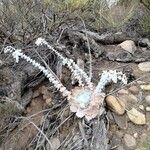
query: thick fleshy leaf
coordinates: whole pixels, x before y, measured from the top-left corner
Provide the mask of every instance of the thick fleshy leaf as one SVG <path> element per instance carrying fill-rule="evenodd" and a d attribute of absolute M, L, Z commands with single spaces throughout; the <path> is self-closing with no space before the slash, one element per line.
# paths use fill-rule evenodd
<path fill-rule="evenodd" d="M 101 107 L 102 104 L 104 100 L 105 95 L 106 94 L 102 93 L 98 95 L 95 95 L 94 92 L 95 88 L 94 87 L 92 92 L 88 87 L 75 87 L 71 92 L 71 97 L 68 101 L 70 106 L 70 110 L 73 112 L 76 112 L 77 117 L 81 118 L 85 116 L 86 119 L 89 120 L 93 119 L 94 118 L 99 114 Z M 84 108 L 83 106 L 84 103 Z"/>

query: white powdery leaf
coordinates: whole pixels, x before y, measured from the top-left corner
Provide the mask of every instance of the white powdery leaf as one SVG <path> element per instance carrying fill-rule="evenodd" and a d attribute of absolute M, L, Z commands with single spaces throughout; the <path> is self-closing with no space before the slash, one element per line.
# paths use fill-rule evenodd
<path fill-rule="evenodd" d="M 29 57 L 25 57 L 25 58 L 28 63 L 31 59 Z"/>
<path fill-rule="evenodd" d="M 62 86 L 62 84 L 58 83 L 57 86 L 57 87 L 59 90 Z"/>
<path fill-rule="evenodd" d="M 34 66 L 39 68 L 40 66 L 40 64 L 36 62 L 34 65 L 36 65 Z"/>
<path fill-rule="evenodd" d="M 11 53 L 16 50 L 15 49 L 15 48 L 12 47 L 12 46 L 8 46 L 4 49 L 4 53 L 12 52 Z"/>
<path fill-rule="evenodd" d="M 77 106 L 73 105 L 72 106 L 71 104 L 70 109 L 72 112 L 77 112 L 78 108 Z"/>
<path fill-rule="evenodd" d="M 52 76 L 53 75 L 49 74 L 48 73 L 47 78 L 51 78 Z"/>
<path fill-rule="evenodd" d="M 76 115 L 79 119 L 80 118 L 84 117 L 85 114 L 84 113 L 82 110 L 78 110 L 76 113 Z"/>
<path fill-rule="evenodd" d="M 60 89 L 61 93 L 62 92 L 66 90 L 66 89 L 67 88 L 63 87 L 61 88 Z"/>
<path fill-rule="evenodd" d="M 122 82 L 125 84 L 127 84 L 127 78 L 123 73 Z"/>
<path fill-rule="evenodd" d="M 16 63 L 20 62 L 19 61 L 19 57 L 21 56 L 21 50 L 15 50 L 12 54 L 12 56 L 16 59 Z"/>
<path fill-rule="evenodd" d="M 104 89 L 106 84 L 113 81 L 115 83 L 117 83 L 117 80 L 121 80 L 124 84 L 127 84 L 127 79 L 125 75 L 121 72 L 116 72 L 116 70 L 112 71 L 114 70 L 110 70 L 108 71 L 103 71 L 102 75 L 101 76 L 100 80 L 96 88 L 95 93 L 99 93 L 100 92 Z"/>
<path fill-rule="evenodd" d="M 43 38 L 38 38 L 35 43 L 37 46 L 41 45 L 46 42 L 45 41 Z"/>

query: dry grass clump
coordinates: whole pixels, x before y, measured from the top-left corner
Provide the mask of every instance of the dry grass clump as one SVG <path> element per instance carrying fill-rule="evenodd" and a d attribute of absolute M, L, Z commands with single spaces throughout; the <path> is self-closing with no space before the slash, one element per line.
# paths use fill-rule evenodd
<path fill-rule="evenodd" d="M 0 25 L 1 23 L 0 30 L 1 33 L 0 38 L 0 43 L 13 43 L 17 41 L 26 45 L 32 43 L 34 39 L 42 35 L 48 35 L 58 27 L 62 24 L 67 24 L 72 20 L 80 26 L 81 18 L 85 21 L 86 25 L 96 30 L 109 27 L 120 27 L 131 18 L 134 14 L 138 1 L 135 4 L 133 1 L 129 2 L 129 5 L 123 4 L 119 2 L 116 6 L 110 8 L 107 0 L 50 0 L 38 1 L 32 0 L 34 1 L 26 0 L 11 0 L 6 1 L 2 0 L 0 7 Z"/>

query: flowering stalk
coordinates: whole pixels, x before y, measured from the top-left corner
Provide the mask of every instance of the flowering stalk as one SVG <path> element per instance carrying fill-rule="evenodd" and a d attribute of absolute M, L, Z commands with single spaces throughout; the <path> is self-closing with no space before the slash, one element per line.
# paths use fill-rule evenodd
<path fill-rule="evenodd" d="M 12 55 L 16 61 L 17 64 L 19 62 L 19 58 L 21 58 L 32 64 L 33 66 L 37 68 L 44 73 L 44 75 L 48 78 L 50 82 L 54 84 L 54 88 L 55 86 L 59 91 L 63 93 L 63 96 L 68 96 L 68 98 L 70 97 L 70 93 L 63 85 L 58 79 L 54 73 L 51 69 L 47 69 L 43 66 L 39 64 L 39 63 L 32 59 L 28 56 L 22 53 L 23 52 L 19 49 L 16 49 L 10 46 L 9 46 L 5 48 L 4 51 L 6 53 L 12 53 Z"/>
<path fill-rule="evenodd" d="M 121 73 L 123 72 L 117 72 L 116 70 L 112 71 L 114 70 L 110 70 L 108 71 L 103 71 L 102 75 L 101 76 L 100 80 L 97 86 L 96 85 L 95 93 L 97 94 L 102 92 L 102 91 L 108 83 L 112 82 L 117 83 L 118 80 L 122 81 L 124 84 L 127 84 L 127 79 L 125 75 L 126 74 Z"/>
<path fill-rule="evenodd" d="M 63 65 L 67 65 L 67 66 L 71 71 L 74 75 L 75 78 L 79 81 L 79 85 L 83 85 L 84 87 L 83 81 L 82 83 L 82 79 L 84 79 L 88 86 L 91 87 L 92 83 L 91 84 L 91 80 L 85 72 L 71 59 L 66 58 L 64 57 L 50 45 L 49 46 L 48 42 L 44 41 L 46 40 L 42 38 L 38 38 L 35 43 L 37 46 L 41 45 L 45 45 L 51 50 L 61 59 L 62 59 L 63 63 L 62 61 Z"/>

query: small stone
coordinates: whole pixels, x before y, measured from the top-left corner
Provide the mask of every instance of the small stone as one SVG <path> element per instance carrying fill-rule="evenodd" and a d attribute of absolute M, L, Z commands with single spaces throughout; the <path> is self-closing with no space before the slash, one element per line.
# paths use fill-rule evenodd
<path fill-rule="evenodd" d="M 129 89 L 129 90 L 132 94 L 136 94 L 140 91 L 139 90 L 137 86 L 131 86 Z"/>
<path fill-rule="evenodd" d="M 53 138 L 49 141 L 51 141 L 52 146 L 54 150 L 57 150 L 60 146 L 61 144 L 59 139 L 57 138 Z"/>
<path fill-rule="evenodd" d="M 128 90 L 122 89 L 118 91 L 118 94 L 128 94 L 129 93 Z"/>
<path fill-rule="evenodd" d="M 134 138 L 138 138 L 138 133 L 134 133 L 133 137 L 134 135 Z"/>
<path fill-rule="evenodd" d="M 146 81 L 142 81 L 141 80 L 137 81 L 137 84 L 141 85 L 146 83 L 144 82 Z"/>
<path fill-rule="evenodd" d="M 146 104 L 150 106 L 150 95 L 147 95 L 145 98 Z"/>
<path fill-rule="evenodd" d="M 150 84 L 146 85 L 142 85 L 140 86 L 142 90 L 147 91 L 149 91 L 150 89 Z"/>
<path fill-rule="evenodd" d="M 136 50 L 136 46 L 134 42 L 134 41 L 130 40 L 127 40 L 118 45 L 122 47 L 120 48 L 122 48 L 132 54 L 134 54 L 134 53 Z"/>
<path fill-rule="evenodd" d="M 129 96 L 129 97 L 128 101 L 129 99 L 133 101 L 131 102 L 135 101 L 133 102 L 138 102 L 138 100 L 136 96 L 132 94 L 127 95 Z"/>
<path fill-rule="evenodd" d="M 146 111 L 150 112 L 148 111 L 150 111 L 150 107 L 146 107 Z"/>
<path fill-rule="evenodd" d="M 150 70 L 150 62 L 142 62 L 144 63 L 139 63 L 139 65 L 138 66 L 141 71 L 145 72 L 149 72 Z"/>
<path fill-rule="evenodd" d="M 119 115 L 123 115 L 125 111 L 125 106 L 124 102 L 117 98 L 111 95 L 110 95 L 108 96 L 107 96 L 105 100 L 106 100 L 106 103 L 109 109 Z"/>
<path fill-rule="evenodd" d="M 46 100 L 46 104 L 49 106 L 52 104 L 52 102 L 51 104 L 52 100 L 53 99 L 49 98 L 47 99 Z"/>
<path fill-rule="evenodd" d="M 64 112 L 64 116 L 67 117 L 70 115 L 70 110 L 68 109 L 67 108 Z"/>
<path fill-rule="evenodd" d="M 128 134 L 125 134 L 124 138 L 124 142 L 127 147 L 130 148 L 134 148 L 136 145 L 136 141 L 134 137 Z"/>
<path fill-rule="evenodd" d="M 128 124 L 127 123 L 127 116 L 125 115 L 118 115 L 114 113 L 113 112 L 113 116 L 116 124 L 122 129 L 127 129 Z"/>
<path fill-rule="evenodd" d="M 131 110 L 127 112 L 127 114 L 130 120 L 134 123 L 140 125 L 142 125 L 146 123 L 145 115 L 138 111 L 134 108 L 131 109 Z"/>
<path fill-rule="evenodd" d="M 136 96 L 132 94 L 126 94 L 122 95 L 118 95 L 120 99 L 121 99 L 127 102 L 128 103 L 133 103 L 134 104 L 138 102 L 138 100 Z"/>
<path fill-rule="evenodd" d="M 124 102 L 125 106 L 125 108 L 129 109 L 136 104 L 137 104 L 138 100 L 137 97 L 132 94 L 123 94 L 125 95 L 120 94 L 118 95 L 119 99 L 120 99 Z"/>
<path fill-rule="evenodd" d="M 144 106 L 143 105 L 139 105 L 139 108 L 142 110 L 144 110 Z"/>

